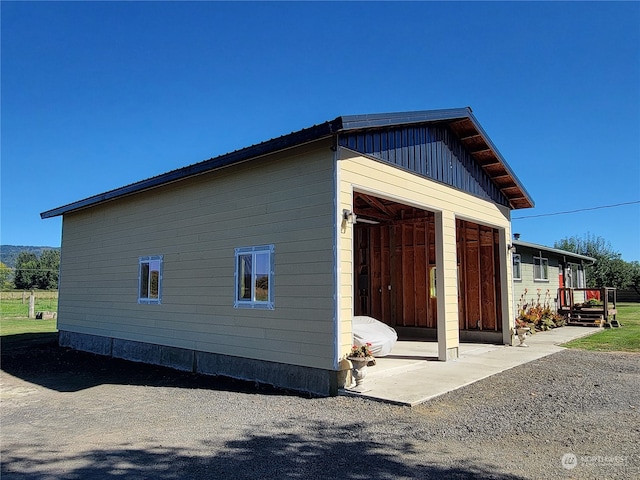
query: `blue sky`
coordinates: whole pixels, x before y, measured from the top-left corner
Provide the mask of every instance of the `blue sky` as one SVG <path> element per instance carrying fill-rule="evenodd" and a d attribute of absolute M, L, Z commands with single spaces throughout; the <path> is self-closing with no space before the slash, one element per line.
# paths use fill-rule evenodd
<path fill-rule="evenodd" d="M 523 240 L 548 245 L 568 236 L 596 235 L 605 238 L 627 261 L 640 260 L 640 103 L 640 2 L 450 3 L 330 3 L 1 2 L 1 243 L 60 246 L 61 219 L 40 220 L 40 212 L 343 115 L 469 107 L 536 202 L 535 209 L 515 211 L 513 225 Z M 634 204 L 564 215 L 517 219 L 522 217 L 630 202 Z"/>

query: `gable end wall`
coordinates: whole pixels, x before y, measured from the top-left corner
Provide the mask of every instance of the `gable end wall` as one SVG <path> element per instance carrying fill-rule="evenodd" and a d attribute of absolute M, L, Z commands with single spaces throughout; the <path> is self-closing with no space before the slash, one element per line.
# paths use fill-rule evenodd
<path fill-rule="evenodd" d="M 461 144 L 453 132 L 444 124 L 409 126 L 372 130 L 347 134 L 339 138 L 339 145 L 405 169 L 424 177 L 431 179 L 486 200 L 505 206 L 509 206 L 508 200 Z"/>

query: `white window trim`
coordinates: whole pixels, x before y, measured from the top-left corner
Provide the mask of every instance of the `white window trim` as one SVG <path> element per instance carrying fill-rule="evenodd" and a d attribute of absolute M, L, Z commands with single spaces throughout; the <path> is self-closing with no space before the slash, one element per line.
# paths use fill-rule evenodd
<path fill-rule="evenodd" d="M 275 275 L 274 266 L 274 245 L 259 245 L 261 246 L 244 247 L 236 248 L 234 257 L 235 261 L 234 290 L 234 308 L 264 309 L 275 310 L 274 291 L 274 279 Z M 256 265 L 255 258 L 256 254 L 265 252 L 269 253 L 269 267 L 268 290 L 268 300 L 264 301 L 256 300 L 254 297 L 255 291 L 254 287 L 255 283 L 255 271 L 252 271 L 251 287 L 252 295 L 251 301 L 239 298 L 239 256 L 248 254 L 252 254 L 252 265 Z"/>
<path fill-rule="evenodd" d="M 571 287 L 578 288 L 585 288 L 585 279 L 584 268 L 582 264 L 572 262 L 568 262 L 567 265 L 568 270 L 571 272 Z M 573 274 L 575 270 L 575 279 Z"/>
<path fill-rule="evenodd" d="M 138 304 L 162 304 L 162 294 L 163 272 L 163 255 L 153 255 L 151 256 L 143 256 L 139 257 L 138 281 L 137 286 L 138 294 Z M 158 298 L 146 298 L 140 297 L 140 291 L 142 276 L 142 265 L 145 263 L 149 263 L 152 261 L 159 261 L 158 295 Z M 148 287 L 150 289 L 150 282 Z"/>
<path fill-rule="evenodd" d="M 521 255 L 519 254 L 513 254 L 512 264 L 513 272 L 513 279 L 516 280 L 522 280 L 522 266 Z M 516 258 L 519 266 L 518 276 L 516 276 L 515 269 L 513 266 L 516 262 Z"/>
<path fill-rule="evenodd" d="M 543 282 L 549 282 L 549 259 L 541 256 L 534 256 L 533 259 L 533 271 L 534 281 Z M 542 274 L 542 267 L 543 263 L 546 263 L 546 268 L 547 278 L 537 278 L 536 275 L 536 259 L 540 260 L 540 271 Z"/>

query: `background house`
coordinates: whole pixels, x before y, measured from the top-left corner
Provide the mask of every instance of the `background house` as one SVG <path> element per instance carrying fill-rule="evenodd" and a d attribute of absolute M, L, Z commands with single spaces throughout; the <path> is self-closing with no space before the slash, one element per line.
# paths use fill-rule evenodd
<path fill-rule="evenodd" d="M 514 301 L 519 303 L 524 298 L 526 302 L 536 301 L 539 293 L 543 302 L 546 297 L 551 301 L 551 307 L 557 310 L 562 299 L 558 299 L 558 288 L 586 288 L 586 279 L 584 266 L 596 262 L 594 258 L 562 250 L 522 241 L 514 238 L 512 251 L 514 294 Z M 574 302 L 584 302 L 586 293 L 582 291 L 576 291 L 574 298 Z"/>
<path fill-rule="evenodd" d="M 407 333 L 429 332 L 438 342 L 439 360 L 457 359 L 459 341 L 469 331 L 488 341 L 510 344 L 513 318 L 510 244 L 510 210 L 533 207 L 531 198 L 468 108 L 456 109 L 343 117 L 42 213 L 43 218 L 63 215 L 63 226 L 58 327 L 61 345 L 108 355 L 204 373 L 243 378 L 321 394 L 334 394 L 345 382 L 350 363 L 344 359 L 352 344 L 353 314 L 372 316 Z"/>

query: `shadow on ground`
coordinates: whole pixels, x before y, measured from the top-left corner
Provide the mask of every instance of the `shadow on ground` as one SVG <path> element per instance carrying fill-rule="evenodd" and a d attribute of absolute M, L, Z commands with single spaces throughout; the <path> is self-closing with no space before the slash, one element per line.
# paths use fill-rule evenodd
<path fill-rule="evenodd" d="M 116 478 L 191 479 L 207 478 L 262 479 L 336 478 L 349 479 L 489 479 L 516 480 L 523 477 L 500 473 L 495 466 L 479 465 L 469 461 L 462 461 L 446 466 L 436 464 L 439 456 L 435 452 L 430 459 L 424 460 L 409 442 L 390 445 L 370 440 L 371 436 L 360 425 L 330 426 L 323 422 L 308 423 L 304 428 L 308 435 L 280 433 L 266 435 L 249 432 L 242 438 L 221 444 L 204 442 L 199 450 L 176 448 L 151 447 L 142 449 L 122 445 L 109 449 L 90 450 L 77 454 L 48 450 L 43 446 L 44 453 L 34 445 L 3 449 L 2 480 L 51 478 L 72 479 L 112 479 Z M 34 458 L 32 451 L 38 452 Z"/>
<path fill-rule="evenodd" d="M 237 380 L 226 377 L 203 375 L 175 370 L 170 368 L 139 363 L 103 356 L 61 347 L 57 343 L 57 333 L 39 333 L 1 336 L 1 367 L 2 371 L 28 382 L 61 392 L 73 392 L 105 384 L 138 385 L 161 387 L 173 387 L 195 389 L 204 389 L 276 395 L 288 395 L 305 396 L 305 395 L 247 381 Z"/>

